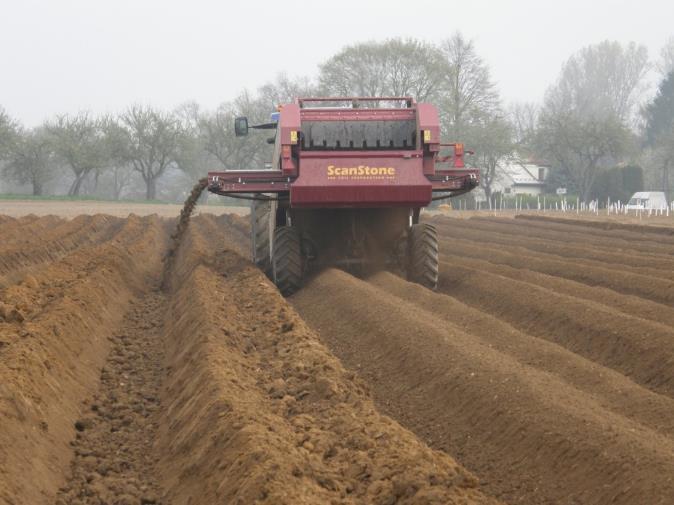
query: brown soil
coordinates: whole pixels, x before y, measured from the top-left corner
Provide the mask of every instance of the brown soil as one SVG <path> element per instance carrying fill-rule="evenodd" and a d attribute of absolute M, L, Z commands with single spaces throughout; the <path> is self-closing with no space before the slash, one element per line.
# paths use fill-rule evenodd
<path fill-rule="evenodd" d="M 586 227 L 581 223 L 478 218 L 457 220 L 439 216 L 431 218 L 441 234 L 441 293 L 432 293 L 385 273 L 364 282 L 337 271 L 326 271 L 292 299 L 296 307 L 346 365 L 358 371 L 372 387 L 378 406 L 437 448 L 449 452 L 482 478 L 485 491 L 509 503 L 571 503 L 594 504 L 673 503 L 672 479 L 674 428 L 674 312 L 670 274 L 674 244 L 668 235 L 623 228 Z M 666 449 L 658 455 L 655 446 Z"/>
<path fill-rule="evenodd" d="M 674 327 L 674 307 L 599 286 L 592 286 L 575 281 L 522 268 L 517 268 L 473 257 L 445 254 L 440 257 L 446 263 L 444 271 L 451 272 L 456 267 L 463 267 L 472 269 L 470 275 L 480 275 L 480 273 L 490 273 L 495 274 L 519 281 L 517 284 L 524 293 L 529 291 L 529 284 L 543 288 L 552 292 L 579 298 L 579 303 L 583 300 L 601 304 L 625 314 L 663 324 L 670 328 Z M 504 285 L 508 286 L 508 298 L 512 292 L 510 284 L 507 280 L 498 280 Z"/>
<path fill-rule="evenodd" d="M 641 218 L 635 218 L 642 222 L 620 222 L 620 217 L 615 220 L 602 218 L 586 219 L 576 219 L 572 217 L 560 217 L 529 215 L 524 214 L 515 216 L 516 219 L 532 220 L 546 222 L 557 222 L 567 224 L 579 225 L 592 228 L 597 228 L 607 230 L 628 230 L 642 234 L 651 233 L 670 236 L 674 235 L 674 223 L 671 222 L 671 218 L 668 218 L 669 223 L 657 223 L 660 225 L 655 226 L 647 224 L 649 218 L 645 212 L 646 216 Z M 633 220 L 628 218 L 628 221 Z"/>
<path fill-rule="evenodd" d="M 571 259 L 538 253 L 533 253 L 519 246 L 507 247 L 491 247 L 487 244 L 455 238 L 447 238 L 441 241 L 441 246 L 453 255 L 481 259 L 515 268 L 532 270 L 541 273 L 572 280 L 592 286 L 600 286 L 664 304 L 674 304 L 674 282 L 665 275 L 658 276 L 658 271 L 653 269 L 629 267 L 625 265 L 615 265 Z"/>
<path fill-rule="evenodd" d="M 59 489 L 56 505 L 77 505 L 106 503 L 135 504 L 160 504 L 160 489 L 156 481 L 154 467 L 155 459 L 152 448 L 157 426 L 161 420 L 158 414 L 160 389 L 164 375 L 162 370 L 163 352 L 161 327 L 166 309 L 164 297 L 156 292 L 150 292 L 137 301 L 126 315 L 119 328 L 109 339 L 112 347 L 101 373 L 99 389 L 87 403 L 90 411 L 82 413 L 75 423 L 75 439 L 70 443 L 74 451 L 70 479 Z"/>
<path fill-rule="evenodd" d="M 674 470 L 674 442 L 670 417 L 674 404 L 619 375 L 525 333 L 520 333 L 493 318 L 488 318 L 448 297 L 433 293 L 387 274 L 370 284 L 333 269 L 315 278 L 310 285 L 293 297 L 296 307 L 344 362 L 361 373 L 372 386 L 380 407 L 424 438 L 429 444 L 452 454 L 483 478 L 486 491 L 509 503 L 667 503 L 674 494 L 674 485 L 669 478 Z"/>
<path fill-rule="evenodd" d="M 108 338 L 119 323 L 134 294 L 140 290 L 151 271 L 158 266 L 159 254 L 165 240 L 156 221 L 151 218 L 133 218 L 126 221 L 121 230 L 102 243 L 79 248 L 57 261 L 35 270 L 21 281 L 2 290 L 0 298 L 9 316 L 0 321 L 0 498 L 5 503 L 49 503 L 62 480 L 72 454 L 69 443 L 75 436 L 73 425 L 83 407 L 80 400 L 92 394 L 97 387 L 99 372 L 109 348 Z"/>
<path fill-rule="evenodd" d="M 36 267 L 41 264 L 52 262 L 65 256 L 71 251 L 89 245 L 99 243 L 106 240 L 123 226 L 123 220 L 101 215 L 94 216 L 81 216 L 69 221 L 58 219 L 53 220 L 45 218 L 46 222 L 34 231 L 23 230 L 12 237 L 7 237 L 0 246 L 0 287 L 9 285 L 17 280 L 16 274 Z M 43 218 L 35 222 L 41 224 Z"/>
<path fill-rule="evenodd" d="M 187 224 L 187 211 L 176 234 L 177 221 L 155 217 L 0 217 L 3 239 L 0 249 L 0 504 L 184 504 L 241 503 L 430 504 L 434 503 L 591 504 L 674 504 L 674 259 L 674 236 L 649 230 L 527 219 L 432 217 L 441 234 L 441 285 L 436 294 L 385 272 L 363 281 L 335 269 L 320 273 L 288 303 L 248 260 L 248 218 L 240 216 L 199 214 Z"/>
<path fill-rule="evenodd" d="M 558 238 L 540 238 L 528 233 L 523 236 L 522 231 L 515 227 L 491 226 L 480 228 L 441 224 L 440 228 L 453 238 L 451 240 L 462 239 L 477 242 L 491 248 L 500 248 L 506 245 L 511 251 L 514 246 L 524 249 L 523 254 L 538 253 L 552 259 L 566 258 L 592 266 L 600 266 L 609 263 L 631 267 L 634 271 L 653 276 L 669 275 L 674 279 L 674 258 L 669 253 L 663 254 L 650 254 L 644 257 L 643 249 L 632 243 L 629 248 L 619 250 L 615 243 L 605 248 L 587 244 L 585 240 L 563 242 L 559 240 L 559 234 L 553 235 Z M 666 250 L 674 252 L 674 244 Z"/>
<path fill-rule="evenodd" d="M 166 218 L 174 218 L 180 215 L 183 205 L 171 204 L 102 201 L 90 200 L 65 201 L 33 200 L 0 200 L 0 214 L 6 217 L 13 216 L 20 219 L 24 216 L 32 214 L 36 217 L 54 215 L 69 219 L 82 215 L 104 214 L 121 218 L 126 218 L 131 214 L 143 216 L 155 215 Z M 198 213 L 205 213 L 217 215 L 230 214 L 247 215 L 249 211 L 248 207 L 243 204 L 239 206 L 210 205 L 199 208 Z"/>
<path fill-rule="evenodd" d="M 442 216 L 453 219 L 489 218 L 501 221 L 507 221 L 515 219 L 528 219 L 531 215 L 532 221 L 536 220 L 548 222 L 564 222 L 575 223 L 582 226 L 588 223 L 599 223 L 595 225 L 589 224 L 598 228 L 605 228 L 613 224 L 619 225 L 624 224 L 651 227 L 657 227 L 674 228 L 674 213 L 670 212 L 669 216 L 665 214 L 661 215 L 653 213 L 649 216 L 647 212 L 635 212 L 607 215 L 604 209 L 601 213 L 587 212 L 576 213 L 576 212 L 521 210 L 507 209 L 494 211 L 484 210 L 464 210 L 439 209 L 422 212 L 427 216 Z M 610 229 L 618 229 L 618 226 Z"/>
<path fill-rule="evenodd" d="M 162 265 L 175 223 L 154 217 L 126 219 L 78 218 L 67 223 L 58 219 L 6 219 L 16 235 L 29 226 L 25 241 L 13 234 L 13 246 L 23 254 L 22 261 L 8 262 L 0 316 L 0 504 L 128 504 L 297 503 L 456 504 L 497 503 L 477 490 L 478 480 L 444 452 L 433 450 L 410 432 L 377 411 L 362 380 L 342 367 L 263 275 L 236 252 L 247 250 L 243 233 L 247 223 L 244 218 L 199 216 L 183 229 L 168 270 Z M 166 294 L 156 290 L 163 276 L 168 280 Z"/>
<path fill-rule="evenodd" d="M 496 234 L 509 235 L 512 240 L 519 239 L 526 243 L 531 239 L 535 239 L 551 241 L 561 247 L 580 247 L 593 250 L 597 253 L 617 253 L 625 255 L 636 255 L 643 258 L 645 266 L 649 264 L 648 259 L 671 259 L 671 255 L 674 245 L 667 242 L 648 240 L 651 236 L 645 238 L 635 234 L 623 233 L 618 237 L 615 233 L 604 236 L 600 232 L 577 226 L 551 224 L 539 227 L 526 224 L 521 224 L 516 220 L 489 220 L 482 218 L 466 220 L 451 220 L 435 218 L 432 223 L 442 230 L 442 234 L 449 238 L 462 238 L 466 230 L 476 230 L 481 234 L 480 241 L 486 241 Z"/>
<path fill-rule="evenodd" d="M 169 378 L 165 395 L 167 418 L 171 420 L 160 427 L 160 468 L 168 502 L 183 503 L 447 503 L 492 503 L 475 490 L 477 480 L 444 454 L 430 450 L 415 437 L 376 411 L 363 384 L 341 366 L 259 271 L 233 252 L 203 255 L 203 251 L 211 249 L 207 239 L 192 226 L 178 261 L 170 312 L 182 315 L 167 324 Z"/>

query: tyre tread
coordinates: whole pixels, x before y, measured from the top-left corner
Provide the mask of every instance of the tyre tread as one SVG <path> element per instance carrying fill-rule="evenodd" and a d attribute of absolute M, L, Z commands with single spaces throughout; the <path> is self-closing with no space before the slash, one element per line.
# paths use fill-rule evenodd
<path fill-rule="evenodd" d="M 424 223 L 413 225 L 410 229 L 409 235 L 408 280 L 412 281 L 434 290 L 437 288 L 439 273 L 439 248 L 436 228 L 430 224 Z"/>
<path fill-rule="evenodd" d="M 253 201 L 251 208 L 251 236 L 252 260 L 258 268 L 259 268 L 269 276 L 271 275 L 272 268 L 270 256 L 269 221 L 271 217 L 271 206 L 269 202 Z"/>
<path fill-rule="evenodd" d="M 303 268 L 300 239 L 296 229 L 286 226 L 277 228 L 274 232 L 274 239 L 272 260 L 273 266 L 273 273 L 274 281 L 280 291 L 284 296 L 288 296 L 298 291 L 302 285 Z"/>

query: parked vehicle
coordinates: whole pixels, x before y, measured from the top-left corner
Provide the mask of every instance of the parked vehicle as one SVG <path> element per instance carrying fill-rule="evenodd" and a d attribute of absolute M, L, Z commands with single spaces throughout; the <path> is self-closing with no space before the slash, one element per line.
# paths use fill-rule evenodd
<path fill-rule="evenodd" d="M 647 191 L 643 192 L 636 192 L 630 199 L 626 206 L 627 210 L 656 210 L 665 209 L 668 205 L 668 203 L 664 192 Z"/>

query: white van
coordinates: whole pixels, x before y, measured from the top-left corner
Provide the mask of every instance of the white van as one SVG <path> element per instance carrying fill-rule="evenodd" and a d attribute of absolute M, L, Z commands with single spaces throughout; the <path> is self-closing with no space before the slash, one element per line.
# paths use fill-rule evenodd
<path fill-rule="evenodd" d="M 644 191 L 646 192 L 636 192 L 630 199 L 626 206 L 625 206 L 627 210 L 659 210 L 667 208 L 668 203 L 664 192 Z"/>

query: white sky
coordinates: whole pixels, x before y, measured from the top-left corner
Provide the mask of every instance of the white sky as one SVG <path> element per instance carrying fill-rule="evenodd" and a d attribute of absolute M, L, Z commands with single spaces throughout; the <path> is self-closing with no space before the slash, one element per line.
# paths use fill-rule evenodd
<path fill-rule="evenodd" d="M 479 54 L 487 61 L 505 101 L 540 101 L 547 86 L 555 79 L 564 60 L 580 47 L 606 39 L 644 43 L 654 60 L 669 37 L 674 36 L 674 2 L 670 0 L 555 0 L 445 0 L 334 0 L 330 1 L 290 0 L 113 0 L 0 0 L 0 106 L 30 127 L 55 114 L 90 109 L 96 112 L 117 112 L 136 102 L 171 108 L 192 99 L 209 108 L 236 96 L 244 87 L 253 90 L 282 71 L 291 76 L 316 74 L 318 64 L 346 45 L 361 41 L 406 36 L 437 42 L 458 29 L 475 40 Z"/>

